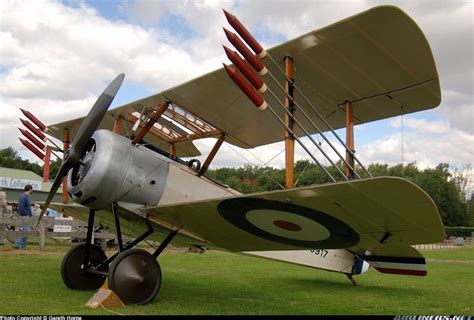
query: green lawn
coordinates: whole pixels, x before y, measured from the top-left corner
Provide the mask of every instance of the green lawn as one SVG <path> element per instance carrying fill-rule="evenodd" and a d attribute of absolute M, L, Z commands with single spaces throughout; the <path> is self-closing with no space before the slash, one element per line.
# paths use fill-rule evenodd
<path fill-rule="evenodd" d="M 211 251 L 201 255 L 170 251 L 164 253 L 160 258 L 164 278 L 160 294 L 151 304 L 144 306 L 130 306 L 113 310 L 123 314 L 147 315 L 152 314 L 405 314 L 474 314 L 474 247 L 461 249 L 429 250 L 423 252 L 428 259 L 429 273 L 427 277 L 411 277 L 381 274 L 374 270 L 357 277 L 358 286 L 353 287 L 343 275 L 250 257 L 215 251 Z M 0 251 L 0 314 L 112 314 L 104 309 L 90 309 L 84 306 L 93 293 L 68 290 L 63 284 L 59 272 L 63 253 L 57 250 L 41 253 L 34 248 L 25 252 Z"/>

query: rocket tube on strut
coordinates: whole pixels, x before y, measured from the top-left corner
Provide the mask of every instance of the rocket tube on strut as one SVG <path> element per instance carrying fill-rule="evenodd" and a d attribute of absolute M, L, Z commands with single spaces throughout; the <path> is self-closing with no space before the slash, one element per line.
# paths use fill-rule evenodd
<path fill-rule="evenodd" d="M 234 51 L 223 45 L 224 50 L 226 54 L 229 59 L 241 72 L 249 81 L 260 93 L 264 93 L 267 89 L 266 85 L 263 81 L 252 69 L 245 60 L 240 57 L 238 53 Z"/>
<path fill-rule="evenodd" d="M 34 127 L 31 123 L 26 120 L 20 118 L 20 120 L 25 127 L 26 127 L 39 138 L 44 141 L 46 141 L 46 137 L 41 131 Z"/>
<path fill-rule="evenodd" d="M 37 156 L 42 160 L 44 160 L 45 157 L 46 156 L 28 141 L 20 138 L 19 139 L 23 145 Z"/>
<path fill-rule="evenodd" d="M 267 108 L 267 103 L 245 78 L 241 75 L 239 71 L 231 67 L 230 67 L 223 63 L 225 70 L 229 76 L 237 85 L 247 96 L 255 105 L 261 112 Z"/>
<path fill-rule="evenodd" d="M 43 150 L 45 150 L 45 144 L 43 143 L 35 137 L 29 132 L 20 128 L 18 128 L 20 131 L 26 138 L 40 149 Z"/>
<path fill-rule="evenodd" d="M 265 75 L 268 71 L 264 65 L 261 62 L 246 46 L 238 37 L 236 34 L 230 31 L 225 28 L 223 28 L 227 38 L 234 46 L 244 57 L 261 76 Z"/>
<path fill-rule="evenodd" d="M 260 59 L 266 58 L 267 52 L 263 48 L 250 33 L 245 27 L 238 19 L 238 18 L 230 13 L 223 9 L 226 18 L 229 23 L 234 29 L 250 47 Z"/>
<path fill-rule="evenodd" d="M 30 112 L 21 108 L 20 109 L 25 116 L 31 121 L 42 131 L 48 131 L 48 129 L 45 124 L 44 124 Z"/>

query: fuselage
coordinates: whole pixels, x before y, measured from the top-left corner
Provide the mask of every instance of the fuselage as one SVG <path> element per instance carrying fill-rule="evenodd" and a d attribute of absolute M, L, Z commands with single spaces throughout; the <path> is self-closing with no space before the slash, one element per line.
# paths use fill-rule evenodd
<path fill-rule="evenodd" d="M 231 188 L 220 184 L 204 176 L 197 176 L 196 171 L 185 164 L 152 150 L 144 145 L 132 145 L 129 139 L 107 130 L 99 130 L 94 133 L 87 152 L 82 157 L 81 164 L 69 172 L 68 179 L 69 191 L 73 201 L 97 210 L 106 209 L 114 202 L 118 203 L 130 210 L 140 214 L 139 208 L 147 206 L 165 205 L 233 196 L 241 194 Z"/>
<path fill-rule="evenodd" d="M 92 137 L 86 152 L 81 158 L 80 164 L 71 170 L 68 175 L 69 192 L 73 201 L 96 210 L 104 209 L 110 210 L 113 203 L 118 203 L 121 207 L 133 212 L 151 221 L 172 229 L 179 228 L 183 226 L 169 226 L 157 216 L 147 216 L 139 209 L 149 206 L 167 206 L 175 204 L 237 196 L 242 194 L 237 191 L 214 181 L 203 175 L 198 176 L 196 170 L 178 159 L 166 156 L 164 152 L 158 152 L 146 145 L 134 144 L 127 138 L 107 130 L 97 130 Z M 277 251 L 261 251 L 245 252 L 245 254 L 317 268 L 349 274 L 358 274 L 367 270 L 367 264 L 362 261 L 357 262 L 354 255 L 346 250 L 318 250 Z M 198 236 L 186 232 L 186 235 L 201 240 Z"/>

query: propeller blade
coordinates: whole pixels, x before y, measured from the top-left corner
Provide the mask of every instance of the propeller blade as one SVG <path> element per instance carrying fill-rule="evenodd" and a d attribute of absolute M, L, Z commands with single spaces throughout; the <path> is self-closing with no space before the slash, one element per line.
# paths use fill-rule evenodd
<path fill-rule="evenodd" d="M 66 167 L 64 161 L 59 169 L 55 179 L 49 193 L 45 203 L 41 212 L 37 223 L 34 230 L 36 231 L 39 225 L 41 220 L 46 212 L 50 204 L 54 197 L 62 182 L 63 177 L 67 175 L 67 174 L 70 169 Z"/>
<path fill-rule="evenodd" d="M 87 115 L 81 123 L 71 144 L 71 148 L 65 152 L 65 158 L 62 163 L 57 175 L 52 186 L 38 220 L 35 230 L 37 229 L 42 218 L 47 211 L 48 207 L 61 184 L 62 178 L 68 174 L 69 170 L 73 168 L 79 161 L 86 149 L 89 141 L 107 112 L 124 79 L 125 75 L 121 73 L 113 80 L 101 94 Z"/>
<path fill-rule="evenodd" d="M 122 72 L 112 81 L 99 97 L 86 117 L 82 122 L 76 133 L 76 134 L 71 144 L 71 148 L 68 156 L 65 161 L 71 160 L 75 164 L 79 159 L 87 146 L 88 143 L 93 134 L 96 130 L 106 113 L 121 85 L 125 76 Z"/>

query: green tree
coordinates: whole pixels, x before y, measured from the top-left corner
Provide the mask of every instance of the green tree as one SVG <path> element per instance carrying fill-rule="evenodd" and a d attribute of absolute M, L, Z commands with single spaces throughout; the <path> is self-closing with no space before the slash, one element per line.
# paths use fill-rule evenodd
<path fill-rule="evenodd" d="M 421 187 L 428 193 L 438 206 L 444 224 L 448 226 L 468 226 L 467 215 L 467 206 L 461 199 L 459 190 L 453 180 L 450 180 L 451 175 L 449 171 L 449 164 L 439 164 L 435 169 L 425 169 L 422 173 L 418 175 L 415 181 Z"/>
<path fill-rule="evenodd" d="M 35 163 L 32 163 L 27 160 L 22 159 L 18 152 L 10 146 L 6 148 L 0 149 L 0 167 L 3 167 L 16 169 L 27 170 L 32 171 L 39 175 L 42 175 L 42 167 Z"/>
<path fill-rule="evenodd" d="M 473 227 L 474 227 L 474 194 L 471 194 L 469 199 L 467 203 L 467 218 L 468 226 Z"/>

